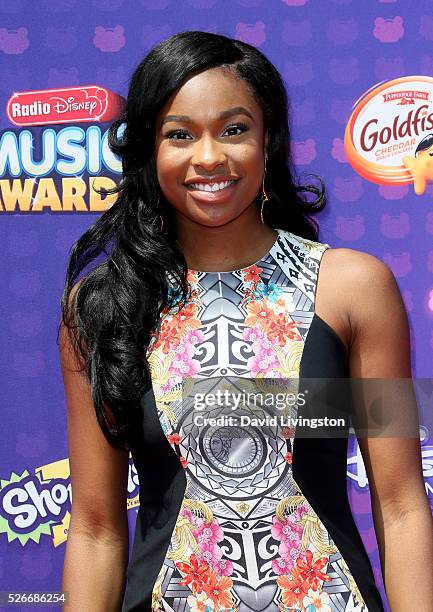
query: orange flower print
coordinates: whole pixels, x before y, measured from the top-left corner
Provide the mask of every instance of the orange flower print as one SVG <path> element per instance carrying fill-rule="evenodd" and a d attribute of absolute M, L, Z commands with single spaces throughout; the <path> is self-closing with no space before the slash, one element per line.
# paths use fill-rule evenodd
<path fill-rule="evenodd" d="M 276 315 L 270 320 L 267 332 L 267 335 L 270 340 L 274 340 L 278 342 L 279 346 L 284 346 L 288 338 L 294 340 L 303 340 L 296 328 L 296 322 L 290 322 L 284 313 Z"/>
<path fill-rule="evenodd" d="M 166 435 L 167 439 L 170 444 L 180 444 L 181 440 L 182 440 L 181 436 L 177 433 L 173 433 L 175 434 L 168 434 Z"/>
<path fill-rule="evenodd" d="M 252 281 L 255 285 L 256 284 L 261 281 L 260 273 L 264 270 L 255 265 L 252 265 L 244 271 L 243 276 L 244 274 L 244 281 L 248 282 Z"/>
<path fill-rule="evenodd" d="M 179 459 L 181 464 L 184 469 L 186 469 L 186 468 L 188 464 L 188 460 L 186 459 L 182 456 Z"/>
<path fill-rule="evenodd" d="M 203 585 L 203 590 L 214 603 L 215 608 L 218 609 L 221 607 L 226 608 L 232 607 L 233 601 L 230 590 L 233 585 L 232 579 L 228 576 L 219 576 L 210 567 L 206 581 Z"/>
<path fill-rule="evenodd" d="M 276 581 L 282 592 L 282 600 L 285 606 L 289 607 L 301 607 L 302 600 L 307 594 L 309 589 L 309 585 L 297 571 L 293 571 L 290 575 L 281 575 L 277 577 Z"/>
<path fill-rule="evenodd" d="M 286 439 L 288 439 L 294 436 L 295 432 L 295 428 L 293 427 L 283 427 L 282 430 L 282 436 Z"/>
<path fill-rule="evenodd" d="M 173 316 L 172 324 L 175 325 L 181 335 L 185 332 L 187 328 L 192 329 L 197 329 L 201 326 L 201 322 L 197 317 L 198 308 L 197 304 L 190 303 L 185 306 L 177 313 Z"/>
<path fill-rule="evenodd" d="M 161 325 L 161 328 L 157 340 L 153 346 L 153 350 L 155 350 L 161 347 L 161 348 L 164 353 L 168 353 L 172 344 L 176 344 L 177 345 L 180 341 L 180 331 L 177 327 L 173 325 L 171 321 L 164 320 Z"/>
<path fill-rule="evenodd" d="M 191 285 L 196 285 L 198 281 L 198 275 L 197 271 L 192 270 L 188 270 L 187 273 L 187 279 L 188 283 L 193 284 Z"/>
<path fill-rule="evenodd" d="M 203 589 L 203 583 L 210 568 L 206 561 L 199 563 L 196 556 L 193 552 L 190 557 L 190 565 L 182 562 L 176 562 L 176 567 L 185 575 L 179 583 L 179 584 L 184 586 L 187 585 L 191 585 L 191 588 L 198 593 L 201 593 Z"/>
<path fill-rule="evenodd" d="M 185 306 L 177 313 L 170 318 L 162 321 L 160 331 L 157 339 L 152 348 L 154 350 L 161 348 L 164 353 L 167 354 L 173 346 L 178 346 L 181 341 L 182 336 L 187 333 L 187 329 L 199 329 L 201 325 L 200 321 L 197 317 L 198 306 L 195 304 L 189 304 Z"/>
<path fill-rule="evenodd" d="M 285 461 L 289 464 L 292 464 L 292 454 L 291 452 L 287 452 L 284 457 Z"/>
<path fill-rule="evenodd" d="M 307 596 L 303 600 L 303 604 L 306 609 L 311 609 L 313 605 L 313 609 L 320 612 L 332 612 L 329 602 L 330 601 L 328 593 L 321 591 L 314 590 L 310 589 Z"/>
<path fill-rule="evenodd" d="M 256 301 L 256 297 L 253 289 L 247 287 L 246 289 L 245 287 L 244 295 L 242 299 L 243 303 L 245 303 L 245 304 L 252 300 Z"/>
<path fill-rule="evenodd" d="M 270 321 L 274 316 L 273 312 L 267 305 L 266 300 L 262 300 L 258 301 L 252 301 L 248 303 L 247 308 L 248 314 L 245 319 L 245 325 L 253 327 L 258 324 L 263 328 L 267 329 Z"/>
<path fill-rule="evenodd" d="M 305 559 L 297 558 L 297 570 L 308 583 L 312 589 L 317 590 L 320 586 L 320 581 L 329 581 L 332 579 L 327 574 L 321 571 L 328 563 L 328 557 L 319 557 L 313 564 L 313 555 L 310 549 L 306 549 Z"/>

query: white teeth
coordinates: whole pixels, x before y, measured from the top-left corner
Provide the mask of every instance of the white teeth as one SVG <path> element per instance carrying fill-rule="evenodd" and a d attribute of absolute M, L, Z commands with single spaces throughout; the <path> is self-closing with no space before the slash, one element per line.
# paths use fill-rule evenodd
<path fill-rule="evenodd" d="M 200 190 L 202 191 L 213 192 L 218 191 L 227 187 L 231 184 L 235 182 L 234 180 L 230 180 L 225 182 L 209 184 L 201 183 L 190 184 L 189 187 L 192 189 Z"/>

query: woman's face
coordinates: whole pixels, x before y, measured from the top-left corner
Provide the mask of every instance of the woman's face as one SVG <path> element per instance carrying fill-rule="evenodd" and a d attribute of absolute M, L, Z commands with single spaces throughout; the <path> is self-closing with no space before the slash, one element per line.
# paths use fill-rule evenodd
<path fill-rule="evenodd" d="M 169 100 L 157 117 L 155 152 L 157 175 L 161 190 L 168 202 L 174 207 L 177 220 L 212 227 L 222 226 L 238 218 L 242 213 L 257 215 L 255 206 L 250 208 L 261 186 L 264 168 L 264 145 L 263 120 L 261 108 L 252 96 L 243 80 L 237 79 L 224 69 L 216 68 L 191 77 Z M 210 192 L 214 185 L 224 188 Z M 226 181 L 232 181 L 229 186 L 225 187 Z"/>

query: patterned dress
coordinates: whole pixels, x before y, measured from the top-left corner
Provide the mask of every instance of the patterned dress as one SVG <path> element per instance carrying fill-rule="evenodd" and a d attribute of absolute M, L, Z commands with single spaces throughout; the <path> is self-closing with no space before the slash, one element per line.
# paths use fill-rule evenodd
<path fill-rule="evenodd" d="M 348 355 L 341 338 L 314 310 L 315 292 L 321 256 L 329 245 L 305 239 L 278 228 L 278 237 L 267 254 L 258 262 L 243 269 L 227 272 L 187 272 L 192 294 L 185 308 L 163 312 L 159 333 L 155 335 L 147 353 L 152 375 L 152 389 L 144 395 L 132 454 L 140 482 L 140 504 L 122 611 L 261 612 L 374 612 L 384 610 L 368 558 L 351 513 L 346 490 L 347 436 L 301 437 L 288 417 L 303 416 L 299 404 L 285 401 L 282 409 L 246 400 L 245 392 L 275 397 L 279 388 L 298 392 L 303 378 L 348 377 Z M 241 399 L 236 406 L 215 402 L 208 405 L 203 399 L 235 391 Z"/>

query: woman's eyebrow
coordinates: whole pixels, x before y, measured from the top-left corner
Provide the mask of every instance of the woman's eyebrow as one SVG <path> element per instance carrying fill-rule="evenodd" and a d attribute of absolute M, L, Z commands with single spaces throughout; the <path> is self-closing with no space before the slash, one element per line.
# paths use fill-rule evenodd
<path fill-rule="evenodd" d="M 217 119 L 220 120 L 226 119 L 234 115 L 242 114 L 248 116 L 253 122 L 254 119 L 251 113 L 244 107 L 238 106 L 227 110 L 222 112 L 218 115 Z M 189 123 L 193 122 L 192 117 L 185 115 L 168 115 L 161 121 L 161 127 L 166 123 L 170 121 L 177 121 L 182 122 Z"/>

